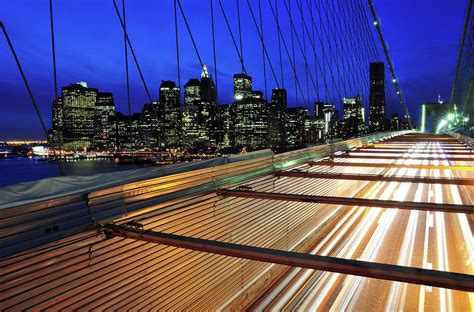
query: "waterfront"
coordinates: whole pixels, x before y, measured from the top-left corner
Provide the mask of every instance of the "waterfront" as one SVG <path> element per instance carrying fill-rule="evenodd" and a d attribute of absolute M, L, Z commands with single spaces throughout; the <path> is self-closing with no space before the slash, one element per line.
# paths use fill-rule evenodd
<path fill-rule="evenodd" d="M 45 158 L 34 156 L 32 157 L 18 157 L 0 158 L 0 188 L 7 186 L 25 182 L 39 180 L 45 178 L 59 176 L 59 167 L 57 162 L 48 162 Z M 84 176 L 108 172 L 121 171 L 144 167 L 146 165 L 117 165 L 113 159 L 95 159 L 89 160 L 85 160 L 67 161 L 63 163 L 63 168 L 66 175 L 77 175 Z"/>

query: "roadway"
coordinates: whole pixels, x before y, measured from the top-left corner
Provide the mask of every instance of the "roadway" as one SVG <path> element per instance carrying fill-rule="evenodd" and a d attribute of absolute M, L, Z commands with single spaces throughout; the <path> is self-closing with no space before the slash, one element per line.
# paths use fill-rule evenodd
<path fill-rule="evenodd" d="M 474 274 L 474 242 L 472 234 L 474 226 L 474 220 L 465 214 L 434 212 L 407 211 L 392 209 L 349 207 L 331 226 L 325 235 L 321 235 L 308 252 L 315 254 L 439 270 Z M 257 310 L 357 310 L 361 311 L 374 310 L 426 310 L 465 311 L 474 309 L 474 294 L 470 293 L 345 275 L 305 269 L 294 268 L 288 270 L 258 298 L 253 301 L 247 308 Z M 339 181 L 337 187 L 347 191 L 337 193 L 349 193 L 348 186 L 357 191 L 355 196 L 365 198 L 422 202 L 462 204 L 472 204 L 473 186 L 386 182 L 370 182 L 348 183 L 348 181 Z M 473 178 L 473 171 L 464 171 L 394 168 L 395 169 L 303 166 L 299 168 L 311 172 L 352 173 L 371 173 L 402 176 L 460 177 Z M 467 162 L 435 160 L 414 160 L 409 158 L 424 156 L 444 158 L 455 149 L 459 149 L 461 145 L 454 147 L 451 143 L 445 152 L 443 142 L 419 143 L 399 144 L 397 148 L 406 150 L 399 159 L 392 162 L 400 164 L 449 165 L 468 165 Z M 367 159 L 335 159 L 339 161 L 372 162 L 388 162 L 370 159 L 370 155 L 386 155 L 376 146 L 370 149 L 360 149 L 368 152 Z M 316 187 L 310 192 L 314 194 L 325 193 Z M 298 183 L 299 178 L 288 178 Z"/>

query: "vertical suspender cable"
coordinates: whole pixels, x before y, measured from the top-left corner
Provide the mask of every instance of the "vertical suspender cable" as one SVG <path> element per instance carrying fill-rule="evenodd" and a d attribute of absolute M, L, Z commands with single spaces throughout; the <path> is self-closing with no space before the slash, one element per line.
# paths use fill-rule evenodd
<path fill-rule="evenodd" d="M 306 44 L 305 24 L 304 15 L 302 11 L 300 11 L 301 18 L 301 22 L 303 39 L 302 38 L 303 44 L 303 55 L 305 60 L 307 59 Z M 305 66 L 306 89 L 307 93 L 307 107 L 309 111 L 310 109 L 310 100 L 309 83 L 309 79 L 308 75 L 309 67 Z M 299 6 L 302 6 L 302 0 L 300 0 L 300 2 Z"/>
<path fill-rule="evenodd" d="M 132 127 L 131 104 L 130 92 L 129 75 L 128 52 L 127 40 L 126 29 L 126 17 L 125 0 L 122 0 L 122 9 L 123 21 L 124 45 L 124 49 L 125 67 L 126 79 L 127 101 L 128 116 L 129 128 L 129 135 L 131 152 L 132 160 L 132 165 L 135 165 L 134 152 L 134 140 L 132 136 Z"/>
<path fill-rule="evenodd" d="M 297 75 L 295 57 L 295 53 L 294 38 L 294 34 L 293 27 L 290 27 L 291 34 L 291 38 L 292 56 L 292 60 L 294 65 L 293 70 L 294 77 L 295 81 L 295 94 L 296 100 L 295 98 L 296 103 L 296 107 L 300 106 L 299 105 L 298 100 L 298 91 L 296 79 L 297 79 Z M 289 10 L 288 12 L 290 20 L 292 20 L 291 7 L 291 1 L 289 5 Z M 284 0 L 285 4 L 286 7 L 286 0 Z"/>
<path fill-rule="evenodd" d="M 262 15 L 261 0 L 258 0 L 259 11 L 259 15 L 260 29 L 261 34 L 262 54 L 263 67 L 264 79 L 264 84 L 265 96 L 268 101 L 267 79 L 266 72 L 266 65 L 265 52 L 264 33 L 262 17 Z"/>
<path fill-rule="evenodd" d="M 54 89 L 55 95 L 54 100 L 56 101 L 58 98 L 57 75 L 56 64 L 55 41 L 54 29 L 53 6 L 52 0 L 49 0 L 50 20 L 51 37 L 52 51 L 53 69 Z M 65 174 L 62 163 L 63 131 L 64 104 L 61 100 L 61 129 L 59 129 L 58 134 L 59 159 L 58 163 L 60 176 L 64 176 Z"/>
<path fill-rule="evenodd" d="M 174 14 L 175 34 L 175 44 L 176 50 L 177 68 L 177 72 L 178 84 L 179 88 L 181 87 L 181 83 L 180 64 L 179 43 L 178 27 L 177 12 L 177 0 L 174 0 Z"/>
<path fill-rule="evenodd" d="M 140 67 L 132 45 L 129 37 L 122 19 L 119 12 L 116 2 L 116 0 L 112 0 L 116 14 L 118 18 L 125 35 L 126 41 L 127 43 L 138 71 L 143 85 L 148 99 L 150 104 L 151 102 L 152 104 L 152 99 L 148 88 L 142 72 Z"/>
<path fill-rule="evenodd" d="M 31 100 L 36 113 L 45 136 L 48 137 L 48 134 L 47 129 L 41 115 L 35 99 L 24 72 L 19 60 L 12 43 L 9 37 L 5 27 L 2 21 L 0 21 L 0 27 L 2 30 L 8 45 L 11 51 L 15 61 L 18 69 L 21 75 L 26 88 Z"/>
<path fill-rule="evenodd" d="M 281 82 L 282 87 L 284 90 L 284 84 L 283 65 L 282 59 L 281 40 L 281 35 L 277 28 L 278 39 L 279 57 L 280 66 Z M 278 29 L 279 21 L 279 20 L 278 0 L 275 0 L 276 21 L 276 23 Z"/>
<path fill-rule="evenodd" d="M 213 56 L 214 70 L 215 79 L 216 93 L 216 102 L 218 106 L 218 83 L 217 64 L 216 46 L 215 37 L 215 32 L 214 17 L 213 0 L 210 0 L 211 21 L 212 33 Z"/>
<path fill-rule="evenodd" d="M 239 36 L 240 46 L 240 53 L 242 61 L 242 72 L 245 73 L 246 73 L 244 68 L 243 65 L 244 56 L 243 54 L 243 50 L 242 35 L 241 26 L 240 7 L 239 0 L 236 0 L 237 9 L 238 25 Z"/>
<path fill-rule="evenodd" d="M 221 0 L 218 0 L 219 5 L 225 21 L 227 27 L 233 43 L 235 49 L 237 54 L 238 54 L 239 59 L 244 73 L 246 73 L 243 57 L 237 45 L 236 41 L 226 14 L 223 6 Z"/>
<path fill-rule="evenodd" d="M 217 112 L 219 112 L 219 100 L 218 96 L 219 92 L 218 82 L 217 65 L 216 44 L 215 39 L 215 32 L 214 17 L 213 0 L 210 0 L 211 23 L 212 36 L 213 56 L 215 86 L 216 94 L 215 92 L 216 100 L 216 106 Z M 217 121 L 218 134 L 219 133 L 221 133 L 221 119 L 219 114 L 218 113 Z M 219 144 L 220 139 L 221 139 L 220 135 L 215 139 L 217 140 L 216 144 Z"/>
<path fill-rule="evenodd" d="M 269 55 L 263 39 L 263 35 L 261 32 L 254 13 L 250 3 L 250 0 L 247 0 L 247 4 L 253 21 L 259 37 L 263 44 L 262 49 L 263 47 L 264 56 L 266 56 L 270 69 L 271 72 L 274 78 L 275 82 L 277 88 L 281 88 L 279 82 Z"/>

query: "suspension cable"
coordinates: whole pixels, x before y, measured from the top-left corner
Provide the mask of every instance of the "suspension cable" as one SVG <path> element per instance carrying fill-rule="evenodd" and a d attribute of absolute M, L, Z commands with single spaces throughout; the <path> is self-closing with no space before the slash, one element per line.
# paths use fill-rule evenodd
<path fill-rule="evenodd" d="M 125 65 L 126 83 L 127 97 L 128 119 L 128 133 L 132 159 L 132 166 L 136 165 L 135 164 L 134 151 L 134 141 L 132 133 L 132 125 L 131 102 L 130 90 L 129 75 L 128 51 L 126 33 L 126 13 L 125 0 L 122 0 L 122 11 L 124 30 L 124 55 Z"/>
<path fill-rule="evenodd" d="M 54 94 L 55 94 L 54 101 L 57 101 L 58 97 L 57 70 L 56 62 L 55 43 L 54 26 L 53 9 L 53 5 L 52 0 L 49 0 L 50 23 L 51 37 L 52 54 L 53 66 Z M 58 164 L 59 168 L 59 174 L 63 177 L 65 174 L 62 162 L 63 137 L 63 129 L 64 109 L 64 104 L 61 100 L 61 129 L 58 129 L 58 136 L 59 158 Z M 53 153 L 56 154 L 54 147 L 53 149 Z"/>
<path fill-rule="evenodd" d="M 279 57 L 280 67 L 281 83 L 283 90 L 284 88 L 284 84 L 283 65 L 282 59 L 281 40 L 281 35 L 279 31 L 277 31 L 278 37 L 278 41 Z M 276 22 L 278 28 L 279 23 L 279 19 L 278 0 L 275 0 L 276 19 Z"/>
<path fill-rule="evenodd" d="M 283 45 L 284 48 L 286 53 L 289 60 L 290 65 L 292 68 L 294 72 L 295 70 L 295 65 L 292 61 L 290 52 L 289 51 L 288 47 L 284 38 L 281 32 L 281 28 L 278 22 L 277 25 L 277 29 L 281 36 Z M 273 7 L 271 0 L 269 0 L 269 4 L 275 21 L 276 23 L 277 21 L 274 8 Z M 296 79 L 297 85 L 301 93 L 302 93 L 302 89 L 298 79 L 296 76 Z"/>
<path fill-rule="evenodd" d="M 178 27 L 177 12 L 177 0 L 174 0 L 174 14 L 175 34 L 175 42 L 176 52 L 177 68 L 178 86 L 181 87 L 181 82 L 180 63 L 179 43 Z"/>
<path fill-rule="evenodd" d="M 259 28 L 257 22 L 254 12 L 249 1 L 250 0 L 247 0 L 247 4 L 256 28 L 257 30 L 257 32 L 262 42 L 262 47 L 264 54 L 267 58 L 273 77 L 274 77 L 277 88 L 279 88 L 279 83 L 273 66 L 267 50 L 263 40 L 263 34 L 261 33 Z"/>
<path fill-rule="evenodd" d="M 218 0 L 220 8 L 227 26 L 229 32 L 235 49 L 238 55 L 241 65 L 243 73 L 247 74 L 246 73 L 243 58 L 238 47 L 233 33 L 231 28 L 226 14 L 223 6 L 221 0 Z"/>
<path fill-rule="evenodd" d="M 266 65 L 265 52 L 264 33 L 262 17 L 262 13 L 261 0 L 258 0 L 259 13 L 260 29 L 261 34 L 262 54 L 263 69 L 264 77 L 264 84 L 265 96 L 268 101 L 267 77 L 266 72 Z M 247 3 L 249 4 L 248 0 Z"/>
<path fill-rule="evenodd" d="M 238 27 L 239 36 L 240 46 L 240 53 L 242 60 L 242 72 L 244 72 L 243 61 L 244 63 L 243 45 L 242 37 L 241 24 L 240 11 L 240 7 L 239 0 L 236 0 L 237 11 Z"/>
<path fill-rule="evenodd" d="M 181 14 L 185 23 L 188 33 L 190 37 L 195 51 L 199 61 L 202 69 L 204 65 L 204 64 L 198 50 L 196 43 L 192 34 L 191 29 L 189 25 L 185 14 L 181 4 L 180 0 L 176 0 L 178 5 L 180 9 Z"/>
<path fill-rule="evenodd" d="M 116 2 L 116 0 L 112 0 L 115 10 L 116 14 L 118 18 L 122 28 L 131 53 L 138 71 L 141 78 L 142 83 L 146 92 L 149 103 L 152 103 L 152 99 L 148 88 L 142 72 L 138 62 L 138 60 L 136 56 L 125 26 L 119 12 Z"/>
<path fill-rule="evenodd" d="M 298 90 L 297 83 L 296 78 L 297 80 L 297 74 L 295 56 L 294 34 L 294 28 L 292 25 L 291 4 L 289 11 L 286 2 L 286 0 L 283 0 L 285 6 L 287 10 L 291 23 L 290 31 L 291 37 L 291 38 L 292 60 L 294 65 L 293 68 L 293 72 L 295 83 L 295 97 L 296 105 L 297 109 L 299 107 L 298 94 Z M 303 96 L 303 91 L 301 93 Z"/>
<path fill-rule="evenodd" d="M 216 103 L 218 106 L 218 83 L 217 64 L 216 44 L 215 39 L 215 32 L 214 17 L 213 0 L 210 0 L 211 21 L 212 35 L 213 56 L 214 69 L 215 77 L 215 84 L 217 92 L 216 93 Z M 220 124 L 220 120 L 219 118 L 219 122 Z"/>
<path fill-rule="evenodd" d="M 21 75 L 26 88 L 31 100 L 36 113 L 40 123 L 45 136 L 48 137 L 48 134 L 47 129 L 41 115 L 35 99 L 20 62 L 13 45 L 9 37 L 5 26 L 1 20 L 0 23 L 0 28 L 2 28 L 3 33 L 9 47 L 11 51 L 18 69 Z"/>

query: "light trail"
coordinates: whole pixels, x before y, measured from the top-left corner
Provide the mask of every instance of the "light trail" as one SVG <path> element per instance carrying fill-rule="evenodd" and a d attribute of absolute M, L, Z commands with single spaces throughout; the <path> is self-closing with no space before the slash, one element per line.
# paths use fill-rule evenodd
<path fill-rule="evenodd" d="M 451 214 L 439 212 L 406 211 L 395 209 L 365 208 L 363 216 L 355 212 L 352 206 L 351 212 L 346 214 L 311 252 L 323 255 L 390 263 L 471 274 L 474 272 L 474 239 L 472 233 L 473 219 L 464 214 Z M 309 270 L 291 269 L 276 287 L 272 287 L 259 302 L 257 311 L 270 310 L 367 310 L 374 306 L 369 301 L 374 300 L 388 311 L 406 309 L 415 306 L 421 311 L 434 309 L 448 311 L 474 309 L 474 294 L 462 292 L 396 282 L 378 281 L 361 277 Z M 319 167 L 315 164 L 308 171 L 335 173 L 351 172 L 366 173 L 413 177 L 420 176 L 455 178 L 463 176 L 473 178 L 471 172 L 464 173 L 456 170 L 443 169 L 454 166 L 460 167 L 468 163 L 445 160 L 452 151 L 445 151 L 441 142 L 414 142 L 400 147 L 408 150 L 398 159 L 394 160 L 391 164 L 428 166 L 424 168 L 382 168 Z M 471 201 L 462 201 L 470 198 L 473 190 L 472 186 L 387 182 L 371 182 L 366 198 L 465 205 L 471 205 Z M 367 150 L 367 161 L 376 162 L 370 159 L 370 154 L 383 155 L 383 151 Z M 419 156 L 438 157 L 438 160 L 422 160 L 412 159 Z M 460 249 L 462 254 L 452 254 L 455 249 Z M 438 170 L 430 166 L 440 166 Z"/>

